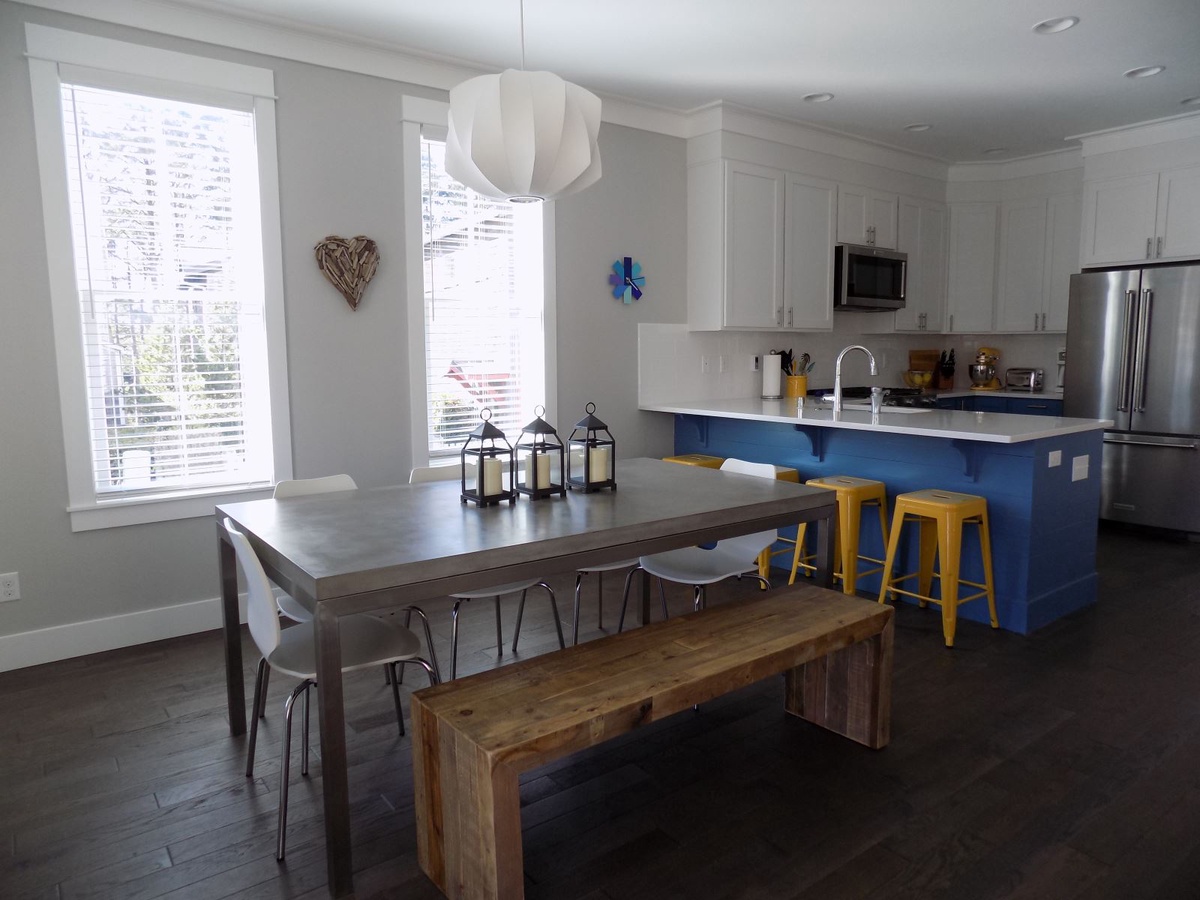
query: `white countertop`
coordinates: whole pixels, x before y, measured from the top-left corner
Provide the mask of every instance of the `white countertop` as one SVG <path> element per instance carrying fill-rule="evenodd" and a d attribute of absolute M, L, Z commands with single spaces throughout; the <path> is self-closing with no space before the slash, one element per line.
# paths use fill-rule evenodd
<path fill-rule="evenodd" d="M 1040 399 L 1063 400 L 1063 392 L 1059 390 L 1045 390 L 1036 392 L 1009 390 L 992 390 L 980 391 L 968 389 L 952 390 L 933 391 L 936 397 L 940 399 L 952 398 L 981 397 L 991 396 L 995 397 L 1019 399 Z"/>
<path fill-rule="evenodd" d="M 845 429 L 997 443 L 1016 443 L 1063 435 L 1103 429 L 1112 425 L 1112 420 L 1072 418 L 996 413 L 937 410 L 913 413 L 883 410 L 877 424 L 873 424 L 870 410 L 847 409 L 835 420 L 831 409 L 808 398 L 802 414 L 798 417 L 795 398 L 774 401 L 754 399 L 694 400 L 641 404 L 639 409 L 676 414 L 706 416 Z M 1018 392 L 1014 396 L 1035 397 L 1047 395 Z M 988 392 L 1004 396 L 1008 392 Z M 981 392 L 965 392 L 975 396 Z"/>

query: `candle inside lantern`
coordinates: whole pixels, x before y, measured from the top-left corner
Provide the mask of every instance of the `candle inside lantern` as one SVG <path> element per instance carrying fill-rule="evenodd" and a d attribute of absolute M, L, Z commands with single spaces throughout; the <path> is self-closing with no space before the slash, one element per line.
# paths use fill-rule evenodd
<path fill-rule="evenodd" d="M 483 463 L 483 496 L 493 496 L 502 493 L 502 461 L 497 458 L 484 458 Z"/>
<path fill-rule="evenodd" d="M 609 464 L 609 447 L 593 447 L 588 450 L 589 474 L 589 482 L 602 482 L 608 480 Z"/>
<path fill-rule="evenodd" d="M 531 454 L 526 458 L 525 475 L 525 488 L 530 489 L 535 488 L 540 489 L 546 489 L 550 487 L 551 483 L 550 471 L 551 467 L 551 461 L 549 456 L 542 454 Z M 536 459 L 536 476 L 534 471 Z"/>

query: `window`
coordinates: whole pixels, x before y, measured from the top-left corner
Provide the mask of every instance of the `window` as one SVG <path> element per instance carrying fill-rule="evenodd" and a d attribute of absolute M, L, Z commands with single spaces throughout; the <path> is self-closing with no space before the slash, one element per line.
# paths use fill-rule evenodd
<path fill-rule="evenodd" d="M 88 528 L 211 513 L 214 494 L 262 490 L 290 474 L 282 359 L 277 206 L 267 209 L 277 191 L 273 165 L 263 147 L 274 150 L 271 99 L 228 90 L 228 64 L 188 57 L 164 69 L 177 54 L 28 26 L 41 163 L 73 527 Z M 186 70 L 197 82 L 169 82 L 147 75 Z"/>
<path fill-rule="evenodd" d="M 435 464 L 439 457 L 456 457 L 484 408 L 491 410 L 491 420 L 515 447 L 522 427 L 534 418 L 536 406 L 547 405 L 545 361 L 543 233 L 543 204 L 517 204 L 482 197 L 451 178 L 444 170 L 444 143 L 423 137 L 420 144 L 424 346 L 425 430 L 428 459 Z"/>

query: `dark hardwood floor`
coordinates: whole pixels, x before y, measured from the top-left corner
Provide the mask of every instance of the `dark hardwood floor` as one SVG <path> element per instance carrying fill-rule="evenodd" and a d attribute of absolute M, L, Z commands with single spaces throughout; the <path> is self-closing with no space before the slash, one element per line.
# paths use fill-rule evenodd
<path fill-rule="evenodd" d="M 898 613 L 892 745 L 870 751 L 783 714 L 781 680 L 773 679 L 532 773 L 522 785 L 527 896 L 539 900 L 660 900 L 667 898 L 871 898 L 1197 900 L 1200 892 L 1200 544 L 1105 527 L 1101 532 L 1100 604 L 1026 638 L 961 622 L 954 651 L 943 649 L 937 610 L 903 606 Z M 293 762 L 288 858 L 278 865 L 273 855 L 283 701 L 290 680 L 275 676 L 253 780 L 244 776 L 245 739 L 230 739 L 224 708 L 221 643 L 216 632 L 0 674 L 0 898 L 325 898 L 318 748 L 308 780 Z M 441 896 L 416 866 L 410 739 L 398 737 L 389 693 L 378 671 L 348 677 L 347 706 L 357 897 L 417 900 Z M 495 665 L 491 604 L 477 600 L 463 608 L 463 672 Z M 531 596 L 522 630 L 522 655 L 556 646 L 545 602 Z M 440 658 L 448 672 L 449 604 L 430 603 Z M 596 638 L 594 581 L 585 594 L 583 637 Z M 606 581 L 606 626 L 615 627 L 620 578 Z M 564 617 L 569 617 L 572 575 L 553 578 Z M 709 602 L 725 602 L 754 592 L 749 583 L 717 589 Z M 685 611 L 689 597 L 680 589 L 670 593 L 673 610 Z M 506 633 L 511 636 L 516 599 L 506 600 Z M 257 656 L 246 638 L 247 686 Z M 414 668 L 407 683 L 426 684 Z"/>

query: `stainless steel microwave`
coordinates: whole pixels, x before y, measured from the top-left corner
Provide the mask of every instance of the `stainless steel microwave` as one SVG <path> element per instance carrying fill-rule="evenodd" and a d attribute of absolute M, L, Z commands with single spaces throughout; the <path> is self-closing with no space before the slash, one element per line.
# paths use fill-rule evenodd
<path fill-rule="evenodd" d="M 860 311 L 893 311 L 905 307 L 907 264 L 907 253 L 861 245 L 837 244 L 835 248 L 835 286 L 834 309 Z"/>

